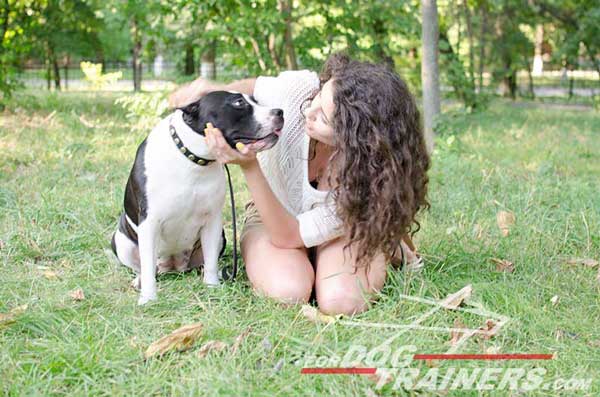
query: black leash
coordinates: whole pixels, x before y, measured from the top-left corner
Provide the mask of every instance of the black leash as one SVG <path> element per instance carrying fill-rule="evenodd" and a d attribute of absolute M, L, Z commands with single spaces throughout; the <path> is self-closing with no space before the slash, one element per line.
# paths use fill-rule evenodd
<path fill-rule="evenodd" d="M 233 231 L 233 269 L 231 273 L 228 272 L 229 267 L 225 266 L 222 270 L 222 276 L 223 280 L 234 280 L 237 275 L 238 262 L 237 247 L 237 227 L 235 205 L 234 195 L 231 178 L 230 172 L 226 164 L 224 164 L 227 174 L 228 181 L 229 187 L 230 199 L 232 215 Z"/>

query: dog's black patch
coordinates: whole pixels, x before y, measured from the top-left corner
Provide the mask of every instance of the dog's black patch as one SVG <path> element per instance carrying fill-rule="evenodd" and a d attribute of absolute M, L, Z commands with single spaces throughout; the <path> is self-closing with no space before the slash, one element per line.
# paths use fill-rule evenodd
<path fill-rule="evenodd" d="M 125 191 L 124 203 L 125 213 L 134 224 L 137 225 L 144 221 L 147 215 L 146 177 L 144 159 L 146 144 L 146 138 L 138 148 L 134 164 L 131 170 Z"/>

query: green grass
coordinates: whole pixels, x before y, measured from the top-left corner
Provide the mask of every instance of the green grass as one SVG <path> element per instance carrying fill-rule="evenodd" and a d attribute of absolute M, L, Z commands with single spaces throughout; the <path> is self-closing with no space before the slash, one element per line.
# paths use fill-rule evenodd
<path fill-rule="evenodd" d="M 0 314 L 27 303 L 28 309 L 12 323 L 0 328 L 0 392 L 6 395 L 340 395 L 364 395 L 375 387 L 373 381 L 358 375 L 301 376 L 293 360 L 304 354 L 343 355 L 353 343 L 374 347 L 392 335 L 392 330 L 315 325 L 298 315 L 298 307 L 284 307 L 253 294 L 245 276 L 218 289 L 204 288 L 197 273 L 159 277 L 159 302 L 141 308 L 136 305 L 137 293 L 128 287 L 132 275 L 106 253 L 121 207 L 123 191 L 136 148 L 146 133 L 132 130 L 132 121 L 113 103 L 119 94 L 19 94 L 15 97 L 0 117 Z M 423 215 L 417 241 L 428 263 L 424 271 L 416 275 L 390 270 L 387 285 L 373 308 L 355 319 L 364 322 L 408 323 L 427 310 L 425 305 L 400 299 L 399 294 L 440 299 L 468 284 L 473 284 L 473 301 L 512 319 L 495 338 L 484 340 L 473 338 L 459 352 L 483 353 L 492 347 L 503 353 L 558 353 L 553 361 L 439 363 L 440 367 L 541 367 L 546 369 L 545 382 L 558 378 L 593 378 L 592 387 L 580 395 L 600 394 L 600 288 L 595 269 L 565 265 L 566 258 L 600 258 L 600 116 L 597 112 L 533 107 L 517 107 L 495 100 L 487 111 L 475 114 L 447 113 L 433 159 L 430 188 L 431 210 Z M 143 353 L 150 343 L 180 326 L 195 322 L 203 322 L 205 334 L 195 350 L 144 361 Z M 445 352 L 449 347 L 450 334 L 412 331 L 394 341 L 393 348 L 413 344 L 420 353 Z M 211 338 L 230 343 L 250 325 L 252 331 L 238 353 L 224 352 L 197 358 L 197 347 Z M 457 318 L 473 328 L 483 325 L 483 319 L 451 311 L 440 311 L 423 324 L 448 328 Z M 503 238 L 495 222 L 498 210 L 511 210 L 517 218 L 509 236 Z M 234 168 L 239 214 L 248 195 L 238 170 Z M 516 264 L 514 273 L 498 273 L 489 258 L 508 259 Z M 77 303 L 68 294 L 80 286 L 87 298 Z M 536 395 L 573 395 L 574 391 L 538 391 Z M 404 395 L 388 386 L 375 392 L 381 395 Z M 49 280 L 42 274 L 46 268 L 58 273 L 58 279 Z M 478 392 L 450 391 L 450 395 L 478 395 Z M 556 307 L 549 301 L 555 294 L 561 298 Z M 229 208 L 223 210 L 230 233 Z M 427 369 L 423 362 L 410 365 Z M 488 395 L 510 394 L 496 391 Z"/>

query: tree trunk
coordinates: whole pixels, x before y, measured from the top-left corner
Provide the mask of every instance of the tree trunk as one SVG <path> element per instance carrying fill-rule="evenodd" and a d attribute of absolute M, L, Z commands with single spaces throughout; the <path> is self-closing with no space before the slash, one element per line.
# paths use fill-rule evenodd
<path fill-rule="evenodd" d="M 542 51 L 543 47 L 544 29 L 542 24 L 538 24 L 536 27 L 535 41 L 534 46 L 535 49 L 534 52 L 533 68 L 532 72 L 533 76 L 541 76 L 543 71 L 543 55 Z"/>
<path fill-rule="evenodd" d="M 192 43 L 188 42 L 185 46 L 185 61 L 184 74 L 186 75 L 190 75 L 194 74 L 196 70 L 194 56 L 194 47 Z"/>
<path fill-rule="evenodd" d="M 214 80 L 216 77 L 216 66 L 215 62 L 216 58 L 216 42 L 212 40 L 209 44 L 207 48 L 203 53 L 201 59 L 201 66 L 200 75 L 204 78 L 211 80 Z"/>
<path fill-rule="evenodd" d="M 473 91 L 475 90 L 474 62 L 474 36 L 472 23 L 471 12 L 469 8 L 466 0 L 463 0 L 462 4 L 463 6 L 463 11 L 465 15 L 465 19 L 466 23 L 468 39 L 469 49 L 468 47 L 469 61 L 469 69 L 468 67 L 469 75 L 469 81 Z"/>
<path fill-rule="evenodd" d="M 285 22 L 284 39 L 284 47 L 285 61 L 287 69 L 291 70 L 295 70 L 298 68 L 294 45 L 293 43 L 292 28 L 293 30 L 292 20 L 293 0 L 279 0 L 278 3 L 279 9 L 282 14 L 283 18 Z"/>
<path fill-rule="evenodd" d="M 485 41 L 487 30 L 487 19 L 488 15 L 486 6 L 482 4 L 481 9 L 481 18 L 479 50 L 479 58 L 478 79 L 479 77 L 478 86 L 479 92 L 481 93 L 483 89 L 483 79 L 485 59 Z"/>
<path fill-rule="evenodd" d="M 70 56 L 68 55 L 66 55 L 64 61 L 64 77 L 65 75 L 64 82 L 64 88 L 66 92 L 68 89 L 68 70 L 70 62 Z"/>
<path fill-rule="evenodd" d="M 142 45 L 141 35 L 139 31 L 139 27 L 137 17 L 134 17 L 132 24 L 133 41 L 132 61 L 133 77 L 134 91 L 137 92 L 141 91 L 142 71 L 142 63 L 141 59 Z"/>
<path fill-rule="evenodd" d="M 54 82 L 55 90 L 60 91 L 61 86 L 60 81 L 60 71 L 53 46 L 48 42 L 48 58 L 49 66 L 48 64 L 49 79 L 53 78 Z"/>
<path fill-rule="evenodd" d="M 434 133 L 433 129 L 435 120 L 440 113 L 440 93 L 439 80 L 438 57 L 438 48 L 439 30 L 438 23 L 437 4 L 436 0 L 421 0 L 422 18 L 422 61 L 421 70 L 423 95 L 424 125 L 425 139 L 428 151 L 432 153 L 434 142 Z"/>
<path fill-rule="evenodd" d="M 529 94 L 530 98 L 535 99 L 534 83 L 532 71 L 530 66 L 527 70 L 528 74 L 529 90 Z"/>
<path fill-rule="evenodd" d="M 46 58 L 45 62 L 46 64 L 46 74 L 47 90 L 50 91 L 51 89 L 51 76 L 52 78 L 51 66 L 49 58 Z"/>
<path fill-rule="evenodd" d="M 52 60 L 53 70 L 55 89 L 58 91 L 62 90 L 61 89 L 61 84 L 60 69 L 56 57 L 54 56 Z"/>

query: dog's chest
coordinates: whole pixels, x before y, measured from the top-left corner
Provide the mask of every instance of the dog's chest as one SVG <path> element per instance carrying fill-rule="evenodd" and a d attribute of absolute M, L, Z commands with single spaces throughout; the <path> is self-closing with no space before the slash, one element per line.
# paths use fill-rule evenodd
<path fill-rule="evenodd" d="M 148 205 L 148 216 L 158 221 L 159 225 L 160 245 L 159 250 L 169 254 L 175 254 L 181 251 L 191 249 L 198 238 L 199 231 L 213 216 L 221 216 L 225 195 L 225 179 L 222 167 L 218 164 L 212 163 L 207 166 L 200 166 L 190 161 L 173 149 L 173 143 L 168 136 L 157 134 L 149 137 L 145 160 L 147 179 L 146 190 Z"/>

